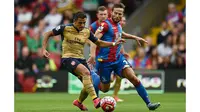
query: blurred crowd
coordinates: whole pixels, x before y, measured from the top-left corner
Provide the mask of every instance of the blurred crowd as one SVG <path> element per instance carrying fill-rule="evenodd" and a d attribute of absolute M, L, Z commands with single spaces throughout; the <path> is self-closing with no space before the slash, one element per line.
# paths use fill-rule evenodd
<path fill-rule="evenodd" d="M 61 40 L 60 36 L 56 36 L 50 39 L 48 45 L 48 50 L 51 54 L 49 59 L 43 58 L 42 51 L 41 51 L 43 36 L 44 32 L 48 31 L 57 26 L 61 24 L 66 24 L 71 23 L 73 18 L 73 14 L 78 11 L 82 11 L 86 12 L 87 16 L 87 20 L 86 27 L 88 27 L 92 22 L 96 21 L 96 10 L 99 6 L 103 5 L 107 7 L 110 12 L 112 6 L 116 3 L 123 2 L 126 6 L 126 13 L 125 13 L 127 17 L 146 0 L 15 0 L 14 15 L 14 24 L 15 28 L 14 37 L 14 49 L 15 71 L 15 86 L 21 86 L 15 88 L 23 88 L 23 90 L 15 90 L 18 91 L 34 91 L 29 88 L 33 88 L 36 77 L 41 73 L 49 71 L 56 71 L 62 69 L 60 65 L 61 51 Z"/>
<path fill-rule="evenodd" d="M 44 58 L 41 50 L 43 37 L 43 33 L 50 30 L 58 25 L 63 24 L 67 24 L 72 22 L 74 12 L 81 11 L 79 10 L 86 12 L 88 17 L 87 21 L 86 26 L 89 26 L 92 22 L 96 20 L 96 10 L 98 6 L 102 5 L 106 6 L 110 12 L 113 4 L 121 2 L 125 4 L 126 7 L 125 12 L 125 16 L 128 18 L 132 12 L 142 4 L 146 0 L 15 0 L 15 6 L 14 10 L 15 20 L 14 46 L 15 73 L 15 86 L 20 86 L 14 88 L 23 88 L 23 90 L 15 90 L 18 91 L 33 91 L 35 84 L 35 80 L 37 76 L 44 72 L 51 71 L 56 71 L 62 69 L 60 65 L 61 53 L 61 40 L 60 36 L 56 36 L 50 39 L 48 45 L 48 50 L 51 54 L 49 59 Z M 166 18 L 161 24 L 161 29 L 157 36 L 156 46 L 152 44 L 152 37 L 148 36 L 144 38 L 150 43 L 141 47 L 138 46 L 136 49 L 135 54 L 128 59 L 130 63 L 134 69 L 185 69 L 186 61 L 186 46 L 185 39 L 186 41 L 185 28 L 186 23 L 185 16 L 186 18 L 185 8 L 181 10 L 177 10 L 175 3 L 168 3 L 168 13 L 166 14 Z"/>
<path fill-rule="evenodd" d="M 177 10 L 176 4 L 172 3 L 168 3 L 168 14 L 167 12 L 166 17 L 163 21 L 160 26 L 160 30 L 157 35 L 156 39 L 156 43 L 157 44 L 153 45 L 152 38 L 151 36 L 146 36 L 145 39 L 150 43 L 147 45 L 145 45 L 141 47 L 137 47 L 135 52 L 131 58 L 129 58 L 129 62 L 130 62 L 134 69 L 185 69 L 186 65 L 186 16 L 185 7 L 181 10 Z"/>

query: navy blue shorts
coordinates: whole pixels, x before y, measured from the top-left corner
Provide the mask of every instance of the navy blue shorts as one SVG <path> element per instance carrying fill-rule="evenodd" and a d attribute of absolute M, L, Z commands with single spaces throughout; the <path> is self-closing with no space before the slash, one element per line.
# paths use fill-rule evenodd
<path fill-rule="evenodd" d="M 73 58 L 62 58 L 61 61 L 62 66 L 65 68 L 66 68 L 67 71 L 72 73 L 73 75 L 77 76 L 79 75 L 74 72 L 74 71 L 79 64 L 83 64 L 90 72 L 90 70 L 85 59 Z"/>
<path fill-rule="evenodd" d="M 106 84 L 110 83 L 111 74 L 114 70 L 114 74 L 119 75 L 117 76 L 122 77 L 122 70 L 127 67 L 131 67 L 130 63 L 128 62 L 124 56 L 125 55 L 120 54 L 117 60 L 113 62 L 96 62 L 96 68 L 98 72 L 99 76 L 100 74 L 100 79 L 102 83 Z"/>

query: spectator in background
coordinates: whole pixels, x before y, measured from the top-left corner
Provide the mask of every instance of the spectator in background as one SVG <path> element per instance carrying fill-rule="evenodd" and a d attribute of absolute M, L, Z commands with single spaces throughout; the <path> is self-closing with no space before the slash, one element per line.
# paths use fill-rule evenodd
<path fill-rule="evenodd" d="M 24 6 L 21 6 L 18 11 L 18 17 L 17 15 L 18 21 L 19 22 L 23 24 L 23 27 L 25 27 L 25 29 L 28 29 L 28 25 L 32 18 L 32 12 L 27 10 L 28 9 Z"/>
<path fill-rule="evenodd" d="M 145 44 L 145 52 L 147 56 L 149 56 L 153 47 L 152 38 L 153 37 L 148 36 L 146 37 L 145 37 L 148 43 L 149 44 Z"/>
<path fill-rule="evenodd" d="M 32 68 L 33 62 L 30 56 L 30 53 L 28 47 L 24 46 L 22 49 L 22 54 L 17 60 L 15 64 L 15 72 L 19 75 L 26 75 L 24 74 L 28 73 L 32 71 Z"/>
<path fill-rule="evenodd" d="M 181 33 L 185 32 L 185 27 L 184 23 L 180 22 L 177 24 L 177 26 L 178 32 Z"/>
<path fill-rule="evenodd" d="M 139 47 L 137 51 L 138 51 L 136 55 L 137 55 L 134 59 L 132 63 L 133 68 L 138 69 L 151 69 L 152 68 L 151 63 L 149 59 L 145 54 L 145 52 L 144 48 L 140 47 Z"/>
<path fill-rule="evenodd" d="M 22 46 L 27 46 L 27 37 L 26 39 L 27 35 L 27 31 L 21 30 L 20 33 L 20 37 L 22 41 L 21 45 L 22 43 Z"/>
<path fill-rule="evenodd" d="M 42 19 L 43 20 L 39 20 L 38 26 L 34 27 L 34 32 L 36 32 L 40 34 L 42 34 L 48 29 L 44 29 L 46 28 L 46 24 L 44 20 Z"/>
<path fill-rule="evenodd" d="M 33 15 L 29 25 L 33 27 L 37 25 L 38 25 L 39 21 L 44 18 L 45 14 L 41 11 L 39 6 L 36 6 L 33 10 Z"/>
<path fill-rule="evenodd" d="M 15 62 L 15 72 L 16 82 L 17 80 L 22 88 L 22 91 L 27 92 L 25 91 L 30 92 L 32 91 L 32 87 L 33 87 L 35 83 L 34 82 L 35 78 L 35 74 L 33 72 L 33 68 L 32 70 L 33 64 L 33 60 L 31 59 L 28 47 L 24 46 L 22 49 L 22 54 Z"/>
<path fill-rule="evenodd" d="M 186 64 L 185 63 L 185 59 L 183 59 L 181 55 L 178 55 L 176 59 L 176 66 L 174 66 L 178 69 L 185 69 Z"/>
<path fill-rule="evenodd" d="M 151 61 L 152 68 L 150 69 L 158 69 L 158 66 L 161 62 L 162 64 L 162 59 L 158 54 L 157 47 L 153 46 L 151 52 L 149 56 L 150 61 Z"/>
<path fill-rule="evenodd" d="M 185 37 L 185 33 L 182 33 L 180 36 L 179 40 L 178 41 L 178 52 L 183 59 L 184 61 L 186 57 L 186 45 L 185 41 L 186 41 Z"/>
<path fill-rule="evenodd" d="M 38 50 L 38 48 L 42 47 L 42 38 L 40 37 L 40 33 L 36 32 L 34 32 L 34 36 L 32 38 L 28 36 L 27 39 L 28 37 L 27 41 L 28 39 L 28 46 L 32 54 L 32 56 L 35 56 L 37 54 Z"/>
<path fill-rule="evenodd" d="M 166 19 L 171 28 L 175 27 L 173 26 L 175 25 L 179 22 L 182 22 L 183 18 L 183 17 L 182 13 L 177 11 L 176 6 L 174 3 L 169 3 L 168 6 L 168 13 Z"/>
<path fill-rule="evenodd" d="M 15 55 L 14 53 L 15 57 L 15 60 L 19 58 L 17 57 L 20 57 L 21 53 L 21 50 L 23 46 L 27 46 L 27 42 L 26 37 L 27 34 L 26 31 L 20 29 L 21 27 L 22 26 L 18 24 L 15 30 L 14 42 L 14 46 L 15 50 L 14 49 Z M 19 30 L 18 28 L 19 26 Z"/>
<path fill-rule="evenodd" d="M 171 33 L 169 29 L 168 30 L 168 25 L 166 21 L 163 21 L 161 25 L 161 29 L 162 28 L 160 32 L 158 33 L 157 38 L 157 44 L 159 44 L 165 41 L 169 34 L 170 36 Z"/>
<path fill-rule="evenodd" d="M 179 29 L 176 27 L 175 26 L 172 30 L 172 45 L 177 45 L 177 43 L 179 36 Z"/>
<path fill-rule="evenodd" d="M 72 10 L 65 10 L 63 13 L 61 23 L 59 24 L 68 24 L 72 22 L 73 18 L 73 14 Z"/>
<path fill-rule="evenodd" d="M 49 13 L 49 7 L 47 3 L 43 0 L 38 0 L 36 3 L 35 8 L 40 8 L 38 9 L 42 12 L 41 13 L 45 15 Z"/>
<path fill-rule="evenodd" d="M 182 33 L 178 40 L 178 44 L 177 45 L 173 45 L 173 51 L 171 56 L 171 60 L 170 58 L 172 65 L 173 63 L 176 67 L 177 68 L 184 68 L 185 66 L 185 54 L 186 50 L 185 47 L 186 49 L 185 42 L 185 35 L 186 34 Z"/>
<path fill-rule="evenodd" d="M 37 51 L 37 57 L 34 58 L 33 71 L 37 74 L 42 72 L 49 71 L 50 70 L 49 66 L 48 59 L 47 59 L 43 57 L 42 48 L 38 48 Z"/>
<path fill-rule="evenodd" d="M 157 47 L 158 52 L 159 56 L 163 57 L 167 57 L 171 55 L 172 53 L 172 35 L 168 35 L 167 39 L 162 43 L 160 43 Z"/>
<path fill-rule="evenodd" d="M 170 56 L 166 56 L 162 58 L 162 63 L 159 63 L 158 65 L 158 69 L 172 69 L 176 67 L 170 62 Z"/>
<path fill-rule="evenodd" d="M 56 7 L 53 7 L 50 11 L 50 13 L 49 13 L 45 16 L 44 21 L 45 21 L 47 25 L 47 29 L 50 30 L 57 26 L 61 23 L 62 17 L 63 16 L 55 11 L 57 10 Z"/>

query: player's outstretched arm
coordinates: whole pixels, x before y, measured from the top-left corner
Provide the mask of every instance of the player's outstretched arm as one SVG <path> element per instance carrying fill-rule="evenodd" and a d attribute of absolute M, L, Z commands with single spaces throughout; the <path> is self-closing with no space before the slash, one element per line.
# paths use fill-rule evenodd
<path fill-rule="evenodd" d="M 94 43 L 98 46 L 103 47 L 108 47 L 117 46 L 118 45 L 126 42 L 125 39 L 119 39 L 118 41 L 114 42 L 109 42 L 103 41 L 99 39 Z"/>
<path fill-rule="evenodd" d="M 142 41 L 146 43 L 147 44 L 149 43 L 144 39 L 140 37 L 133 35 L 123 32 L 122 33 L 122 37 L 128 39 L 135 39 L 141 47 L 140 41 Z"/>
<path fill-rule="evenodd" d="M 48 58 L 49 58 L 49 54 L 50 55 L 48 51 L 46 50 L 47 46 L 47 43 L 50 37 L 53 36 L 54 36 L 53 31 L 49 31 L 45 33 L 44 34 L 44 39 L 42 43 L 42 51 L 44 56 Z"/>
<path fill-rule="evenodd" d="M 95 63 L 96 51 L 96 45 L 91 41 L 89 40 L 87 41 L 90 46 L 90 56 L 87 62 L 90 64 L 94 65 L 96 62 Z"/>

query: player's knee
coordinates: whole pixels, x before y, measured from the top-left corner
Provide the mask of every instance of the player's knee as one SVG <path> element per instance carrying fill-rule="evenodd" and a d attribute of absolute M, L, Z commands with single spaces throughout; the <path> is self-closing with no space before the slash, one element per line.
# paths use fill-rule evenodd
<path fill-rule="evenodd" d="M 111 86 L 107 86 L 107 85 L 103 87 L 102 86 L 101 90 L 104 94 L 105 93 L 109 91 L 110 87 Z"/>
<path fill-rule="evenodd" d="M 107 89 L 100 90 L 104 93 L 106 93 L 110 90 L 108 89 Z"/>
<path fill-rule="evenodd" d="M 90 76 L 90 74 L 89 70 L 86 70 L 82 71 L 83 76 L 84 75 L 86 75 Z"/>

